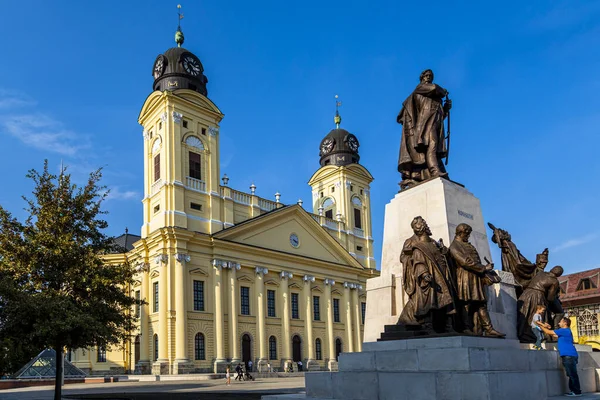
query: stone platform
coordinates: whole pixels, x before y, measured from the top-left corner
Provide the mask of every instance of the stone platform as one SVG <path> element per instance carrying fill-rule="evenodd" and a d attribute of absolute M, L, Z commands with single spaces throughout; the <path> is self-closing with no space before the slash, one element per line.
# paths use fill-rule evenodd
<path fill-rule="evenodd" d="M 306 395 L 281 396 L 264 396 L 262 400 L 323 399 L 356 400 L 510 400 L 541 400 L 567 392 L 567 381 L 557 352 L 550 350 L 526 350 L 515 340 L 462 336 L 449 337 L 372 342 L 363 344 L 363 353 L 341 353 L 339 360 L 339 372 L 324 372 L 306 373 Z M 580 353 L 578 369 L 583 392 L 595 392 L 597 363 L 591 352 L 580 348 Z"/>

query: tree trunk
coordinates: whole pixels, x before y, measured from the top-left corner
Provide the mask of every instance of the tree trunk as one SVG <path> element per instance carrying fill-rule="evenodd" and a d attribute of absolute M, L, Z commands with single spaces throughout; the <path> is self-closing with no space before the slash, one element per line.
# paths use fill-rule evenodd
<path fill-rule="evenodd" d="M 55 347 L 56 357 L 56 361 L 55 370 L 56 368 L 55 387 L 54 400 L 62 400 L 62 380 L 64 371 L 63 370 L 63 347 L 64 346 L 60 345 Z"/>

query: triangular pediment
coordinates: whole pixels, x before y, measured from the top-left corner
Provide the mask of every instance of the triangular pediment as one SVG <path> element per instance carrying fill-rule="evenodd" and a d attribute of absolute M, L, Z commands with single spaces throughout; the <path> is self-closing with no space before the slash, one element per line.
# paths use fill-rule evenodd
<path fill-rule="evenodd" d="M 255 281 L 248 276 L 246 275 L 242 275 L 236 278 L 240 282 L 253 282 Z"/>
<path fill-rule="evenodd" d="M 323 290 L 318 286 L 314 286 L 310 289 L 315 292 L 323 293 Z"/>
<path fill-rule="evenodd" d="M 277 287 L 281 285 L 275 280 L 271 279 L 270 280 L 266 280 L 264 283 L 264 285 L 275 286 Z"/>
<path fill-rule="evenodd" d="M 339 243 L 305 211 L 298 204 L 279 209 L 242 223 L 214 234 L 214 238 L 279 252 L 286 253 L 319 260 L 330 263 L 364 269 L 362 265 L 345 250 L 343 246 Z"/>
<path fill-rule="evenodd" d="M 331 293 L 333 294 L 331 295 L 335 295 L 342 296 L 342 294 L 339 290 L 335 289 L 333 289 Z"/>
<path fill-rule="evenodd" d="M 354 163 L 343 166 L 339 166 L 329 165 L 319 168 L 313 175 L 310 179 L 308 183 L 311 187 L 316 181 L 321 181 L 326 179 L 332 175 L 339 175 L 341 170 L 346 171 L 346 175 L 350 176 L 354 176 L 360 180 L 363 180 L 369 183 L 373 181 L 373 177 L 367 169 L 363 166 L 359 164 Z"/>
<path fill-rule="evenodd" d="M 301 286 L 296 283 L 292 283 L 288 285 L 288 288 L 296 289 L 301 290 L 302 288 Z"/>
<path fill-rule="evenodd" d="M 153 270 L 150 274 L 150 278 L 154 278 L 159 276 L 160 275 L 158 270 L 154 269 L 156 270 Z"/>
<path fill-rule="evenodd" d="M 207 277 L 209 276 L 206 270 L 202 268 L 194 268 L 189 271 L 190 274 L 199 275 Z"/>

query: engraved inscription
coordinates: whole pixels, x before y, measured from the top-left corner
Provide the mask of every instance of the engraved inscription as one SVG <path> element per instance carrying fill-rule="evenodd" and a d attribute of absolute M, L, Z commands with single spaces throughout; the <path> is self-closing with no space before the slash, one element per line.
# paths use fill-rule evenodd
<path fill-rule="evenodd" d="M 461 216 L 466 218 L 472 220 L 474 219 L 473 215 L 465 212 L 461 210 L 458 210 L 458 214 Z"/>

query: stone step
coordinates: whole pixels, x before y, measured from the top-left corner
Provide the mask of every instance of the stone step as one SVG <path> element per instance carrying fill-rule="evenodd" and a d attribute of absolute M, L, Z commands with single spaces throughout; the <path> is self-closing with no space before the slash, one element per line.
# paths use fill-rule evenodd
<path fill-rule="evenodd" d="M 479 348 L 510 348 L 519 349 L 520 345 L 518 340 L 491 338 L 472 336 L 451 336 L 449 337 L 423 338 L 417 338 L 409 340 L 382 341 L 374 342 L 364 342 L 362 349 L 364 351 L 383 351 L 409 349 L 428 348 L 454 348 L 458 347 Z"/>

